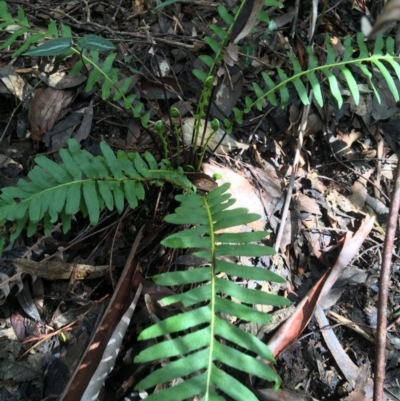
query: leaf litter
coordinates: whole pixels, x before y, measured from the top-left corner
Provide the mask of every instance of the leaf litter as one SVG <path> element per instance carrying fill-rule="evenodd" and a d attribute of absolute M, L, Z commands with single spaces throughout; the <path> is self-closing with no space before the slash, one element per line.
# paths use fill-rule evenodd
<path fill-rule="evenodd" d="M 378 103 L 374 94 L 360 86 L 360 104 L 356 106 L 350 94 L 342 91 L 345 101 L 341 109 L 325 110 L 314 105 L 307 119 L 306 135 L 301 145 L 300 158 L 287 218 L 282 221 L 286 191 L 289 184 L 300 119 L 300 105 L 295 92 L 289 91 L 290 106 L 280 110 L 265 102 L 265 112 L 251 112 L 226 136 L 219 148 L 202 167 L 205 174 L 222 176 L 218 183 L 233 182 L 232 191 L 237 203 L 262 216 L 253 226 L 241 229 L 267 229 L 272 233 L 264 240 L 272 247 L 280 225 L 285 225 L 279 255 L 258 260 L 259 265 L 284 276 L 288 283 L 284 288 L 296 308 L 272 338 L 265 327 L 255 328 L 279 357 L 277 369 L 283 380 L 281 391 L 301 399 L 307 396 L 323 400 L 322 395 L 352 400 L 370 398 L 371 367 L 375 359 L 369 344 L 347 324 L 330 330 L 331 342 L 325 337 L 327 309 L 349 320 L 359 311 L 364 325 L 371 326 L 364 308 L 377 303 L 377 286 L 369 279 L 379 274 L 380 256 L 389 203 L 379 190 L 388 196 L 397 146 L 397 128 L 389 123 L 399 118 L 396 104 L 379 74 L 374 74 L 374 82 L 381 92 L 382 103 Z M 80 282 L 65 276 L 46 277 L 44 310 L 39 312 L 39 325 L 18 301 L 17 291 L 32 291 L 30 280 L 24 280 L 5 269 L 11 264 L 5 259 L 1 265 L 2 314 L 11 323 L 11 308 L 21 310 L 12 320 L 19 339 L 2 335 L 1 367 L 6 391 L 18 385 L 23 398 L 22 383 L 30 382 L 31 386 L 50 393 L 42 365 L 52 366 L 49 358 L 72 364 L 73 342 L 78 342 L 85 325 L 95 332 L 96 316 L 83 314 L 80 307 L 116 293 L 114 280 L 121 272 L 138 228 L 131 211 L 124 218 L 112 223 L 113 217 L 102 215 L 105 231 L 95 230 L 79 216 L 69 237 L 55 231 L 50 237 L 35 243 L 21 237 L 14 245 L 30 258 L 31 268 L 24 275 L 36 276 L 32 266 L 50 255 L 61 260 L 48 265 L 53 273 L 59 265 L 73 269 L 82 266 L 105 267 L 111 260 L 113 277 Z M 85 74 L 69 77 L 44 74 L 39 88 L 34 68 L 22 59 L 24 70 L 12 68 L 5 54 L 0 74 L 5 87 L 0 93 L 3 102 L 15 104 L 0 111 L 2 133 L 0 146 L 7 158 L 13 150 L 15 165 L 1 165 L 2 178 L 14 182 L 29 171 L 29 161 L 34 153 L 57 152 L 67 137 L 75 136 L 85 149 L 96 155 L 100 139 L 116 148 L 157 151 L 157 142 L 128 115 L 121 112 L 121 103 L 107 104 L 95 91 L 84 93 Z M 129 90 L 141 99 L 152 120 L 163 119 L 172 100 L 184 99 L 189 106 L 181 109 L 185 124 L 192 121 L 200 86 L 191 73 L 192 68 L 205 69 L 199 55 L 207 53 L 202 35 L 217 16 L 214 4 L 186 4 L 180 1 L 153 14 L 147 3 L 121 1 L 118 7 L 95 4 L 89 13 L 71 4 L 63 11 L 74 15 L 81 26 L 110 26 L 112 32 L 134 32 L 136 40 L 126 36 L 119 44 L 120 80 L 137 72 L 137 83 Z M 294 2 L 284 2 L 284 9 L 272 8 L 270 18 L 282 28 L 275 30 L 253 17 L 263 2 L 256 2 L 243 18 L 242 36 L 250 49 L 247 54 L 231 43 L 224 56 L 226 66 L 219 69 L 219 80 L 214 102 L 210 106 L 211 117 L 234 120 L 234 107 L 242 106 L 261 68 L 273 77 L 277 64 L 290 70 L 291 62 L 281 51 L 295 49 L 299 58 L 304 51 L 299 43 L 291 42 L 290 24 L 296 15 L 296 34 L 304 35 L 307 28 L 307 8 L 296 10 Z M 67 330 L 70 344 L 60 345 L 66 355 L 61 357 L 48 346 L 18 361 L 25 347 L 19 343 L 31 337 L 51 334 L 59 325 L 49 328 L 45 324 L 55 322 L 59 307 L 75 314 L 77 326 Z M 168 202 L 160 202 L 147 216 L 156 228 L 145 242 L 146 256 L 139 254 L 144 271 L 154 264 L 161 271 L 168 264 L 160 246 L 164 226 L 161 220 L 149 217 L 168 211 Z M 323 32 L 316 31 L 315 41 L 322 49 L 326 30 L 343 37 L 343 30 L 358 24 L 359 14 L 347 4 L 341 9 L 329 10 L 324 17 Z M 398 307 L 399 265 L 396 252 L 390 291 L 393 313 Z M 117 391 L 107 389 L 109 400 L 114 393 L 122 397 L 127 391 L 123 382 L 135 381 L 135 373 L 129 373 L 116 383 Z M 115 368 L 121 372 L 134 349 L 128 335 L 123 345 L 123 356 Z M 388 377 L 396 378 L 398 347 L 392 347 L 387 368 Z M 28 17 L 50 18 L 47 6 L 39 2 L 37 11 L 23 6 Z M 148 322 L 148 312 L 140 302 L 132 321 L 137 325 Z M 390 27 L 386 7 L 371 35 Z M 246 285 L 277 293 L 283 289 L 249 281 Z M 262 382 L 257 389 L 260 399 L 273 400 Z M 393 378 L 386 386 L 398 396 L 400 391 Z M 49 60 L 38 69 L 49 72 L 55 65 Z M 321 311 L 321 292 L 330 299 Z M 343 278 L 334 297 L 334 286 L 342 272 Z M 74 60 L 66 59 L 64 69 L 71 69 Z M 17 126 L 29 125 L 29 130 L 17 132 Z M 67 384 L 65 379 L 56 393 L 61 394 Z M 379 167 L 384 181 L 375 180 Z M 104 342 L 106 336 L 96 331 L 97 338 Z M 256 262 L 244 259 L 237 262 L 243 265 Z M 160 76 L 158 66 L 168 65 Z M 380 140 L 383 146 L 380 156 L 377 146 Z M 148 205 L 156 205 L 154 194 Z M 25 171 L 15 170 L 20 162 Z M 384 158 L 381 168 L 374 164 Z M 51 18 L 61 18 L 56 10 Z M 391 7 L 397 7 L 397 1 L 391 0 Z M 161 309 L 158 313 L 177 313 Z M 235 31 L 231 41 L 239 39 Z M 171 290 L 159 288 L 161 294 Z M 80 355 L 74 355 L 76 366 Z M 155 57 L 153 46 L 160 52 Z M 362 279 L 352 280 L 357 273 Z M 340 51 L 340 40 L 335 45 Z M 360 238 L 355 247 L 354 238 Z"/>

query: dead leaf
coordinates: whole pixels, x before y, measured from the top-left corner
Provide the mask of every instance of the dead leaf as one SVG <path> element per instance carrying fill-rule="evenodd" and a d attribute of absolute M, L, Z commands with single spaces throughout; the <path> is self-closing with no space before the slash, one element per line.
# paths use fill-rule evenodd
<path fill-rule="evenodd" d="M 245 37 L 249 34 L 256 23 L 260 12 L 264 4 L 264 0 L 245 0 L 246 2 L 241 11 L 233 27 L 230 39 L 230 42 L 234 43 Z"/>
<path fill-rule="evenodd" d="M 140 274 L 137 269 L 139 264 L 134 261 L 135 253 L 142 238 L 143 226 L 139 231 L 134 242 L 117 286 L 104 314 L 97 328 L 85 353 L 82 357 L 80 363 L 60 397 L 60 401 L 71 401 L 80 400 L 97 369 L 102 360 L 105 349 L 119 322 L 129 307 L 133 299 L 132 287 L 138 287 L 141 280 Z"/>
<path fill-rule="evenodd" d="M 30 122 L 31 128 L 32 139 L 39 142 L 42 138 L 43 134 L 52 129 L 52 128 L 59 117 L 62 110 L 66 108 L 70 104 L 73 99 L 74 94 L 74 90 L 59 90 L 47 87 L 46 89 L 40 88 L 35 91 L 34 98 L 30 104 L 28 116 Z"/>
<path fill-rule="evenodd" d="M 269 341 L 267 345 L 276 357 L 285 349 L 295 341 L 307 325 L 313 314 L 315 308 L 318 303 L 329 291 L 341 275 L 343 271 L 353 258 L 373 227 L 375 219 L 367 216 L 362 222 L 360 227 L 353 237 L 350 232 L 347 233 L 344 244 L 338 258 L 333 267 L 322 276 L 306 296 L 298 305 L 294 313 L 278 330 Z"/>
<path fill-rule="evenodd" d="M 69 263 L 55 260 L 42 263 L 22 258 L 17 258 L 12 260 L 11 259 L 12 264 L 25 273 L 51 280 L 70 279 L 73 273 L 73 280 L 79 280 L 96 278 L 101 277 L 109 270 L 109 265 L 97 266 Z"/>
<path fill-rule="evenodd" d="M 221 185 L 226 182 L 230 182 L 231 186 L 228 192 L 236 199 L 236 203 L 231 208 L 243 207 L 247 209 L 252 213 L 256 213 L 260 215 L 260 220 L 248 224 L 248 226 L 255 230 L 263 230 L 266 223 L 266 217 L 263 204 L 260 199 L 260 196 L 248 180 L 244 177 L 233 171 L 228 167 L 224 167 L 209 163 L 207 163 L 202 166 L 204 172 L 209 175 L 219 174 L 222 178 L 218 180 L 218 184 Z M 238 232 L 238 230 L 244 230 L 245 228 L 235 227 L 227 232 Z"/>

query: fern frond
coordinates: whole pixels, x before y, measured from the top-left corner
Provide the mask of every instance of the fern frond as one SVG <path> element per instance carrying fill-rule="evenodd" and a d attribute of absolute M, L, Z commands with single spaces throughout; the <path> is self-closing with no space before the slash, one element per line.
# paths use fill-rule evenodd
<path fill-rule="evenodd" d="M 356 49 L 352 47 L 350 35 L 346 37 L 343 44 L 345 51 L 342 59 L 338 61 L 328 35 L 326 37 L 326 61 L 324 65 L 318 65 L 318 61 L 310 47 L 306 48 L 309 58 L 308 68 L 303 71 L 298 62 L 292 55 L 288 54 L 293 66 L 293 75 L 289 77 L 278 66 L 277 70 L 279 79 L 275 83 L 266 73 L 262 73 L 265 85 L 264 89 L 253 85 L 257 99 L 253 101 L 249 96 L 246 100 L 246 108 L 245 112 L 249 112 L 254 105 L 261 110 L 263 99 L 268 99 L 273 106 L 278 104 L 273 92 L 280 91 L 280 104 L 283 108 L 289 100 L 287 86 L 292 83 L 304 105 L 309 103 L 307 92 L 302 80 L 309 82 L 319 105 L 324 105 L 320 83 L 322 73 L 327 79 L 331 94 L 336 100 L 339 108 L 343 103 L 343 98 L 340 90 L 340 86 L 347 88 L 358 105 L 360 95 L 354 71 L 358 70 L 367 80 L 369 85 L 380 103 L 379 93 L 372 81 L 373 73 L 370 67 L 370 63 L 380 72 L 395 100 L 399 101 L 399 93 L 392 76 L 393 72 L 400 80 L 400 68 L 399 64 L 400 58 L 394 51 L 394 41 L 392 37 L 388 37 L 385 43 L 381 36 L 376 39 L 372 54 L 370 54 L 364 41 L 364 38 L 360 32 L 357 36 L 357 42 L 359 54 L 357 58 L 352 56 Z"/>
<path fill-rule="evenodd" d="M 141 118 L 142 126 L 148 126 L 148 113 L 142 116 L 143 103 L 136 100 L 137 105 L 133 105 L 135 94 L 127 94 L 131 88 L 132 77 L 128 77 L 120 82 L 118 77 L 119 69 L 114 67 L 114 63 L 117 53 L 111 52 L 104 61 L 100 61 L 99 52 L 112 51 L 116 48 L 111 41 L 97 35 L 89 34 L 72 41 L 72 35 L 70 27 L 62 23 L 58 25 L 51 19 L 46 31 L 39 31 L 31 28 L 22 8 L 18 9 L 17 20 L 8 12 L 7 3 L 2 0 L 0 4 L 0 31 L 10 31 L 11 35 L 0 46 L 0 50 L 13 45 L 21 36 L 27 36 L 22 45 L 15 50 L 11 57 L 14 58 L 21 54 L 25 56 L 59 56 L 64 57 L 71 54 L 77 54 L 82 58 L 73 67 L 70 72 L 71 77 L 83 71 L 84 63 L 89 71 L 85 90 L 90 91 L 95 84 L 100 85 L 102 99 L 108 99 L 112 96 L 112 100 L 117 101 L 122 99 L 124 108 L 131 110 L 134 118 Z"/>
<path fill-rule="evenodd" d="M 80 149 L 75 139 L 69 139 L 68 144 L 68 149 L 61 149 L 60 154 L 63 164 L 58 164 L 42 155 L 38 155 L 35 159 L 36 166 L 28 173 L 29 182 L 23 179 L 18 180 L 16 187 L 7 187 L 2 189 L 0 195 L 0 222 L 15 221 L 17 226 L 10 239 L 15 239 L 21 232 L 29 219 L 28 235 L 34 234 L 39 223 L 43 222 L 46 235 L 50 232 L 53 224 L 61 218 L 64 233 L 69 230 L 72 215 L 80 210 L 84 211 L 89 217 L 91 224 L 95 225 L 98 221 L 100 210 L 105 206 L 110 210 L 116 209 L 121 214 L 126 200 L 131 208 L 138 206 L 138 200 L 143 200 L 145 195 L 143 182 L 148 181 L 157 183 L 161 180 L 170 182 L 179 187 L 188 190 L 192 190 L 192 185 L 185 176 L 182 170 L 173 170 L 170 165 L 164 162 L 159 165 L 150 154 L 146 154 L 142 157 L 137 153 L 128 153 L 120 151 L 115 155 L 111 148 L 103 142 L 100 145 L 103 155 L 95 157 L 86 151 Z"/>
<path fill-rule="evenodd" d="M 162 245 L 173 248 L 200 248 L 193 254 L 206 260 L 204 266 L 192 270 L 163 273 L 152 278 L 157 284 L 172 286 L 191 284 L 198 284 L 195 288 L 180 294 L 167 297 L 161 301 L 166 306 L 180 301 L 187 310 L 183 313 L 166 319 L 144 330 L 139 336 L 139 340 L 146 340 L 170 334 L 177 334 L 176 338 L 164 341 L 145 349 L 134 360 L 141 363 L 167 358 L 178 358 L 152 373 L 136 385 L 136 389 L 144 389 L 182 377 L 193 376 L 176 386 L 149 396 L 148 400 L 182 400 L 200 394 L 204 395 L 202 400 L 223 400 L 215 391 L 220 390 L 237 401 L 257 399 L 245 386 L 222 370 L 221 364 L 252 374 L 279 385 L 280 379 L 270 367 L 255 357 L 259 356 L 267 361 L 274 362 L 274 357 L 266 345 L 250 333 L 245 332 L 221 317 L 220 312 L 245 320 L 264 324 L 270 321 L 270 316 L 252 308 L 253 304 L 280 306 L 288 305 L 289 301 L 282 297 L 243 287 L 227 279 L 220 278 L 221 273 L 231 277 L 239 277 L 250 280 L 265 280 L 283 283 L 283 279 L 275 274 L 261 268 L 242 266 L 223 260 L 223 256 L 250 256 L 257 257 L 274 254 L 274 249 L 253 243 L 266 237 L 266 232 L 235 233 L 231 234 L 217 233 L 221 229 L 251 222 L 260 217 L 243 209 L 226 210 L 235 202 L 227 192 L 230 184 L 225 184 L 204 196 L 193 194 L 179 195 L 175 198 L 182 203 L 175 213 L 166 217 L 166 221 L 175 224 L 196 224 L 196 227 L 176 233 L 163 240 Z M 236 348 L 222 344 L 219 339 L 223 339 Z"/>

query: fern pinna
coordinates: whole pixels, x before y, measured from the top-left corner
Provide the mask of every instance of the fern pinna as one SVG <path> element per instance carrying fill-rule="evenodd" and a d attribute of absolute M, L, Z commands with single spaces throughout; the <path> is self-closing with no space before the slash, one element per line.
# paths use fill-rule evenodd
<path fill-rule="evenodd" d="M 191 290 L 162 299 L 163 306 L 180 302 L 187 309 L 182 313 L 159 322 L 144 330 L 139 337 L 140 341 L 166 336 L 167 339 L 144 350 L 135 358 L 135 362 L 141 363 L 168 358 L 174 359 L 136 384 L 136 389 L 147 389 L 174 379 L 188 377 L 182 383 L 151 395 L 146 399 L 153 401 L 182 400 L 202 394 L 202 400 L 224 400 L 217 394 L 221 391 L 237 401 L 257 400 L 253 393 L 236 379 L 223 370 L 222 365 L 243 371 L 279 385 L 280 379 L 265 361 L 274 362 L 274 358 L 268 347 L 256 337 L 240 329 L 222 317 L 221 313 L 259 324 L 267 324 L 271 316 L 251 308 L 255 304 L 281 306 L 288 305 L 289 301 L 283 297 L 244 287 L 230 280 L 239 277 L 249 280 L 284 282 L 282 278 L 263 268 L 244 266 L 226 261 L 225 256 L 243 256 L 258 257 L 274 254 L 273 248 L 253 243 L 265 238 L 266 232 L 218 233 L 223 229 L 249 223 L 258 219 L 258 215 L 249 213 L 245 208 L 227 209 L 235 202 L 227 192 L 230 184 L 224 184 L 204 196 L 194 193 L 175 196 L 182 203 L 173 214 L 166 216 L 165 221 L 175 224 L 196 226 L 167 237 L 162 243 L 166 247 L 185 249 L 199 249 L 193 254 L 206 261 L 202 266 L 191 270 L 164 273 L 153 277 L 156 284 L 170 286 L 197 284 Z M 172 340 L 170 335 L 177 335 Z"/>
<path fill-rule="evenodd" d="M 100 210 L 105 206 L 110 210 L 116 209 L 121 214 L 126 200 L 131 208 L 135 208 L 140 200 L 144 199 L 145 194 L 143 182 L 148 181 L 155 183 L 170 182 L 177 186 L 190 191 L 194 188 L 181 169 L 173 170 L 168 161 L 157 162 L 148 151 L 142 157 L 137 153 L 127 153 L 120 150 L 116 155 L 106 143 L 102 142 L 100 147 L 104 156 L 94 156 L 85 150 L 81 150 L 78 144 L 74 139 L 69 139 L 68 144 L 68 149 L 60 149 L 60 156 L 63 162 L 59 165 L 43 155 L 37 155 L 35 159 L 36 166 L 28 173 L 29 182 L 23 179 L 18 180 L 16 187 L 6 187 L 1 190 L 0 199 L 0 226 L 4 226 L 6 221 L 17 222 L 10 239 L 16 239 L 28 221 L 28 237 L 35 233 L 39 223 L 43 222 L 45 235 L 49 234 L 54 224 L 61 218 L 64 233 L 69 230 L 72 216 L 80 210 L 89 217 L 91 224 L 97 224 Z"/>

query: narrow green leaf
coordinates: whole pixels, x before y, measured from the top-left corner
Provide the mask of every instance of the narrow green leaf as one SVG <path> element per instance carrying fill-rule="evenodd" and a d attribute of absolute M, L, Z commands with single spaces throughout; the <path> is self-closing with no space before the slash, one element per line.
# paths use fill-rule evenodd
<path fill-rule="evenodd" d="M 51 232 L 53 228 L 53 224 L 52 224 L 50 215 L 47 213 L 45 213 L 43 217 L 44 235 L 46 236 L 50 235 Z"/>
<path fill-rule="evenodd" d="M 60 184 L 68 182 L 71 180 L 71 177 L 56 163 L 44 156 L 39 154 L 35 158 L 35 163 L 41 167 L 52 177 Z"/>
<path fill-rule="evenodd" d="M 228 13 L 228 12 L 225 7 L 226 6 L 221 5 L 219 6 L 218 7 L 218 12 L 223 21 L 228 25 L 228 26 L 232 24 L 234 20 L 234 17 Z"/>
<path fill-rule="evenodd" d="M 138 201 L 136 195 L 136 188 L 135 181 L 131 180 L 126 180 L 123 182 L 125 195 L 131 209 L 135 209 L 138 205 Z"/>
<path fill-rule="evenodd" d="M 73 215 L 77 213 L 79 211 L 79 207 L 81 199 L 81 187 L 82 183 L 80 182 L 76 182 L 78 183 L 72 183 L 68 186 L 68 190 L 66 202 L 65 213 L 69 215 Z"/>
<path fill-rule="evenodd" d="M 378 68 L 382 74 L 394 98 L 396 102 L 399 101 L 399 94 L 394 81 L 390 73 L 384 65 L 379 60 L 375 60 L 373 59 L 372 61 Z"/>
<path fill-rule="evenodd" d="M 71 38 L 65 37 L 67 38 L 59 38 L 51 40 L 23 54 L 25 56 L 57 56 L 62 54 L 71 48 Z"/>
<path fill-rule="evenodd" d="M 242 400 L 251 401 L 259 401 L 255 396 L 250 390 L 237 380 L 225 372 L 219 369 L 212 363 L 212 372 L 209 376 L 212 381 L 207 385 L 212 386 L 219 388 L 234 400 L 239 401 L 244 401 Z"/>
<path fill-rule="evenodd" d="M 151 278 L 157 285 L 170 286 L 198 283 L 212 279 L 211 278 L 211 267 L 202 267 L 191 270 L 180 271 L 164 273 L 159 275 L 152 276 Z"/>
<path fill-rule="evenodd" d="M 22 45 L 11 55 L 11 58 L 15 58 L 19 55 L 26 51 L 30 46 L 45 37 L 44 33 L 35 33 L 26 39 Z"/>
<path fill-rule="evenodd" d="M 29 217 L 29 215 L 27 212 L 24 217 L 18 220 L 16 225 L 15 230 L 10 236 L 10 242 L 12 242 L 17 239 L 20 235 L 23 229 L 24 229 Z"/>
<path fill-rule="evenodd" d="M 282 297 L 272 294 L 266 293 L 262 291 L 255 290 L 239 286 L 228 280 L 224 280 L 219 278 L 215 278 L 216 287 L 216 291 L 229 295 L 236 298 L 240 301 L 246 304 L 262 304 L 276 306 L 286 306 L 290 304 L 288 300 Z"/>
<path fill-rule="evenodd" d="M 97 68 L 93 68 L 90 72 L 86 83 L 85 90 L 87 92 L 91 90 L 100 80 L 101 70 L 100 70 Z"/>
<path fill-rule="evenodd" d="M 83 183 L 83 195 L 84 199 L 87 209 L 90 221 L 93 226 L 97 224 L 99 219 L 99 205 L 96 188 L 95 182 L 90 180 Z"/>
<path fill-rule="evenodd" d="M 323 99 L 320 84 L 314 72 L 312 71 L 308 73 L 306 73 L 306 75 L 312 87 L 314 96 L 319 106 L 322 107 L 323 105 Z"/>
<path fill-rule="evenodd" d="M 216 237 L 216 242 L 225 243 L 246 243 L 258 241 L 264 239 L 265 239 L 268 234 L 268 232 L 262 231 L 257 231 L 253 232 L 248 232 L 228 233 L 218 234 Z"/>
<path fill-rule="evenodd" d="M 270 362 L 275 363 L 275 359 L 272 352 L 263 342 L 253 335 L 247 332 L 240 329 L 234 325 L 221 318 L 215 317 L 215 334 L 218 335 L 232 343 L 235 344 L 255 353 L 257 355 Z"/>
<path fill-rule="evenodd" d="M 52 216 L 58 215 L 58 214 L 64 207 L 67 197 L 68 191 L 68 187 L 67 185 L 63 185 L 56 188 L 55 190 L 51 191 L 52 193 L 52 201 L 49 207 L 48 213 Z M 52 217 L 52 222 L 54 223 L 55 222 Z"/>
<path fill-rule="evenodd" d="M 134 94 L 129 95 L 128 97 L 124 98 L 124 108 L 128 109 L 132 107 L 133 102 L 136 98 L 136 95 Z"/>
<path fill-rule="evenodd" d="M 78 181 L 78 180 L 82 179 L 82 172 L 78 165 L 73 158 L 70 152 L 65 149 L 60 149 L 59 152 L 61 158 L 66 168 L 71 176 L 73 177 L 74 181 Z M 76 143 L 75 139 L 74 142 Z"/>
<path fill-rule="evenodd" d="M 103 141 L 100 143 L 100 147 L 106 161 L 114 177 L 118 179 L 124 178 L 124 173 L 123 175 L 122 170 L 121 165 L 119 161 L 116 157 L 115 154 L 109 146 Z"/>
<path fill-rule="evenodd" d="M 63 37 L 68 37 L 72 38 L 72 34 L 71 29 L 69 25 L 66 25 L 61 22 L 61 32 Z"/>
<path fill-rule="evenodd" d="M 138 340 L 145 340 L 158 337 L 164 334 L 178 332 L 189 328 L 195 326 L 205 323 L 209 323 L 211 318 L 211 310 L 209 304 L 200 308 L 170 317 L 147 328 L 140 333 Z"/>
<path fill-rule="evenodd" d="M 148 401 L 180 401 L 190 399 L 194 396 L 198 394 L 206 392 L 205 382 L 207 377 L 206 373 L 202 373 L 191 378 L 177 385 L 152 394 L 145 399 Z M 135 389 L 139 389 L 152 387 L 148 385 L 147 377 L 145 379 L 139 382 L 135 387 Z"/>
<path fill-rule="evenodd" d="M 210 241 L 209 237 L 200 237 L 208 232 L 208 227 L 201 225 L 200 226 L 183 231 L 172 234 L 162 241 L 161 243 L 165 246 L 172 248 L 179 248 L 183 249 L 190 248 L 196 248 L 207 247 L 210 245 Z M 183 210 L 181 214 L 186 214 Z"/>
<path fill-rule="evenodd" d="M 263 281 L 268 281 L 280 283 L 284 283 L 286 282 L 283 278 L 276 274 L 266 269 L 258 267 L 252 267 L 240 265 L 226 261 L 222 259 L 218 259 L 216 262 L 216 273 L 223 272 L 230 276 L 239 277 L 252 280 Z"/>
<path fill-rule="evenodd" d="M 82 39 L 79 43 L 79 44 L 82 48 L 91 50 L 100 51 L 108 51 L 113 50 L 115 49 L 115 45 L 109 40 L 100 36 L 93 34 L 86 34 Z"/>
<path fill-rule="evenodd" d="M 215 306 L 215 312 L 221 313 L 239 318 L 245 321 L 253 322 L 259 324 L 269 324 L 273 318 L 271 316 L 263 312 L 256 310 L 251 307 L 244 304 L 237 303 L 225 298 L 220 297 L 216 297 Z"/>
<path fill-rule="evenodd" d="M 204 38 L 205 44 L 206 42 L 215 53 L 218 53 L 220 49 L 220 44 L 214 39 L 208 36 L 205 36 Z"/>
<path fill-rule="evenodd" d="M 102 98 L 107 100 L 110 96 L 111 91 L 111 87 L 115 86 L 117 84 L 118 76 L 118 69 L 114 68 L 108 75 L 109 76 L 105 79 L 101 88 Z"/>
<path fill-rule="evenodd" d="M 65 234 L 70 230 L 71 224 L 72 215 L 67 214 L 63 209 L 60 213 L 60 216 L 62 224 L 62 229 L 64 234 Z"/>
<path fill-rule="evenodd" d="M 334 96 L 338 103 L 338 108 L 341 108 L 343 103 L 343 99 L 341 95 L 340 90 L 338 86 L 337 80 L 333 73 L 331 72 L 330 67 L 328 68 L 329 67 L 321 69 L 323 70 L 321 71 L 327 76 L 330 87 L 331 93 Z"/>
<path fill-rule="evenodd" d="M 78 60 L 73 66 L 70 71 L 69 74 L 69 76 L 75 76 L 79 74 L 82 70 L 83 68 L 83 64 L 82 60 Z"/>
<path fill-rule="evenodd" d="M 26 202 L 22 202 L 17 205 L 16 205 L 15 209 L 14 216 L 16 220 L 19 220 L 24 218 L 28 209 L 29 203 L 30 202 L 24 201 Z"/>
<path fill-rule="evenodd" d="M 283 107 L 288 103 L 289 99 L 289 93 L 287 88 L 286 85 L 281 85 L 279 88 L 280 95 L 281 99 L 281 107 Z M 288 78 L 285 72 L 279 67 L 277 67 L 277 70 L 279 78 L 281 83 L 286 81 L 289 79 Z"/>
<path fill-rule="evenodd" d="M 29 221 L 27 232 L 27 236 L 30 237 L 34 235 L 36 233 L 39 222 L 40 221 L 32 222 L 34 221 Z"/>
<path fill-rule="evenodd" d="M 359 92 L 358 85 L 351 72 L 346 66 L 339 66 L 339 68 L 343 74 L 347 82 L 350 91 L 353 97 L 355 104 L 357 105 L 359 104 L 360 94 Z"/>
<path fill-rule="evenodd" d="M 214 59 L 211 57 L 207 55 L 201 55 L 200 54 L 199 59 L 202 61 L 209 67 L 211 67 L 214 63 Z"/>
<path fill-rule="evenodd" d="M 193 69 L 192 71 L 193 75 L 197 78 L 202 82 L 204 82 L 208 77 L 208 73 L 201 71 L 197 69 Z"/>
<path fill-rule="evenodd" d="M 56 23 L 53 19 L 50 19 L 50 21 L 48 25 L 48 29 L 47 33 L 54 38 L 58 38 L 59 37 L 58 30 Z"/>
<path fill-rule="evenodd" d="M 207 327 L 192 333 L 168 341 L 164 341 L 147 348 L 140 352 L 140 359 L 141 363 L 150 362 L 159 359 L 163 359 L 186 354 L 193 351 L 206 346 L 210 344 L 211 335 L 210 326 Z"/>
<path fill-rule="evenodd" d="M 226 31 L 219 27 L 219 26 L 212 24 L 209 25 L 210 29 L 217 35 L 220 40 L 224 40 L 226 36 Z"/>
<path fill-rule="evenodd" d="M 133 77 L 129 77 L 125 79 L 124 79 L 122 83 L 117 87 L 115 89 L 115 93 L 113 97 L 113 100 L 116 101 L 122 98 L 126 93 L 130 87 L 132 83 Z"/>
<path fill-rule="evenodd" d="M 275 88 L 275 84 L 271 78 L 269 77 L 267 73 L 263 72 L 262 71 L 262 76 L 266 85 L 268 89 L 268 93 L 267 98 L 269 101 L 273 106 L 277 106 L 278 104 L 275 94 L 274 90 Z"/>
<path fill-rule="evenodd" d="M 22 7 L 19 7 L 17 11 L 18 24 L 25 27 L 30 27 L 30 25 L 28 21 L 24 11 Z"/>
<path fill-rule="evenodd" d="M 153 372 L 140 382 L 142 388 L 149 388 L 161 383 L 170 381 L 177 378 L 186 376 L 205 368 L 208 363 L 208 355 L 210 351 L 207 348 L 200 351 L 195 352 L 189 355 L 171 362 L 162 368 L 158 369 Z M 141 363 L 141 353 L 135 359 L 135 363 Z M 197 394 L 197 389 L 196 391 L 193 395 Z"/>
<path fill-rule="evenodd" d="M 342 61 L 348 61 L 351 59 L 353 52 L 353 48 L 351 44 L 352 39 L 350 35 L 347 35 L 344 40 L 343 45 L 345 49 L 344 55 L 343 56 Z"/>
<path fill-rule="evenodd" d="M 106 75 L 110 73 L 111 71 L 112 65 L 117 55 L 117 53 L 110 53 L 106 58 L 102 66 L 101 65 L 101 69 L 104 75 Z"/>
<path fill-rule="evenodd" d="M 379 56 L 383 55 L 384 41 L 382 36 L 380 34 L 375 40 L 373 54 L 375 56 Z"/>
<path fill-rule="evenodd" d="M 124 193 L 120 185 L 120 182 L 114 182 L 116 181 L 112 182 L 112 186 L 114 197 L 115 208 L 116 208 L 119 214 L 121 214 L 123 210 L 125 200 Z"/>
<path fill-rule="evenodd" d="M 184 293 L 174 295 L 163 298 L 162 303 L 164 305 L 169 305 L 181 302 L 185 307 L 189 307 L 206 301 L 211 298 L 211 285 L 205 285 L 203 286 L 199 286 L 192 289 Z"/>
<path fill-rule="evenodd" d="M 4 1 L 0 1 L 0 18 L 6 21 L 11 22 L 13 23 L 14 21 L 11 14 L 8 11 L 7 3 Z"/>
<path fill-rule="evenodd" d="M 381 103 L 381 99 L 379 93 L 376 88 L 372 81 L 372 75 L 371 73 L 366 66 L 361 63 L 356 63 L 356 64 L 364 75 L 368 78 L 370 87 L 371 87 L 379 103 Z"/>
<path fill-rule="evenodd" d="M 113 195 L 111 191 L 112 186 L 111 182 L 107 181 L 99 181 L 98 183 L 99 191 L 104 201 L 106 206 L 110 211 L 114 210 L 114 199 Z"/>
<path fill-rule="evenodd" d="M 42 218 L 41 209 L 40 195 L 36 195 L 35 198 L 30 201 L 29 206 L 29 217 L 30 221 L 35 222 L 39 221 Z"/>
<path fill-rule="evenodd" d="M 49 212 L 50 206 L 53 200 L 52 190 L 47 190 L 47 191 L 42 192 L 40 201 L 41 203 L 41 207 L 42 215 Z M 57 213 L 54 213 L 54 214 L 50 216 L 52 222 L 56 222 L 58 218 Z"/>
<path fill-rule="evenodd" d="M 254 375 L 270 382 L 280 383 L 280 379 L 278 375 L 272 370 L 272 368 L 260 360 L 245 354 L 233 348 L 229 347 L 215 341 L 215 346 L 213 350 L 213 355 L 216 359 L 225 364 L 236 369 L 243 371 L 252 375 Z"/>
<path fill-rule="evenodd" d="M 20 36 L 26 33 L 26 29 L 25 28 L 23 29 L 19 29 L 12 34 L 8 39 L 1 44 L 0 45 L 0 50 L 5 48 L 9 46 Z"/>
<path fill-rule="evenodd" d="M 262 110 L 262 99 L 264 95 L 264 93 L 260 86 L 256 82 L 252 82 L 252 85 L 257 97 L 256 104 L 257 109 L 260 111 Z"/>

